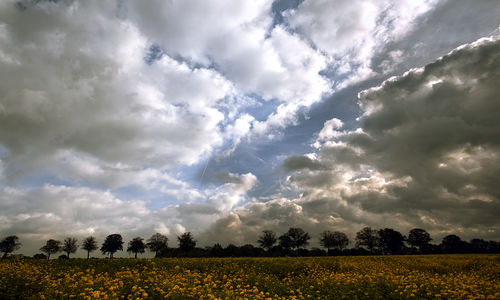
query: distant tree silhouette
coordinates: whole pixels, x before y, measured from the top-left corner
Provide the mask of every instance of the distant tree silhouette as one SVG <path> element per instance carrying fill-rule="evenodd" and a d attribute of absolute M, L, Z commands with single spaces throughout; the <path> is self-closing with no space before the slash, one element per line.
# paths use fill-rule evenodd
<path fill-rule="evenodd" d="M 196 239 L 195 241 L 191 233 L 192 232 L 186 232 L 181 235 L 177 237 L 179 244 L 179 249 L 184 252 L 186 252 L 190 251 L 194 249 L 196 245 Z"/>
<path fill-rule="evenodd" d="M 144 239 L 140 237 L 136 237 L 131 240 L 128 245 L 127 252 L 132 253 L 134 253 L 134 258 L 137 258 L 137 254 L 140 253 L 144 253 L 146 248 L 146 244 L 144 243 Z"/>
<path fill-rule="evenodd" d="M 286 253 L 293 247 L 292 244 L 291 238 L 288 235 L 284 234 L 280 236 L 279 235 L 278 241 L 279 239 L 279 247 Z M 280 254 L 283 255 L 283 254 L 284 253 Z"/>
<path fill-rule="evenodd" d="M 489 242 L 488 242 L 483 239 L 482 239 L 475 238 L 470 241 L 471 247 L 473 252 L 478 253 L 484 253 L 488 252 L 489 248 Z"/>
<path fill-rule="evenodd" d="M 68 237 L 64 240 L 63 244 L 62 251 L 66 253 L 68 259 L 70 258 L 70 254 L 76 252 L 78 248 L 77 241 L 77 239 L 72 237 Z"/>
<path fill-rule="evenodd" d="M 341 251 L 342 250 L 348 245 L 349 241 L 349 240 L 346 234 L 338 231 L 333 232 L 326 230 L 327 231 L 323 231 L 320 235 L 320 245 L 325 248 L 327 248 L 328 253 L 332 247 L 333 248 Z"/>
<path fill-rule="evenodd" d="M 277 237 L 275 233 L 272 231 L 268 230 L 264 230 L 262 234 L 257 242 L 258 242 L 260 246 L 268 251 L 275 245 L 277 241 Z"/>
<path fill-rule="evenodd" d="M 50 239 L 46 241 L 46 245 L 40 248 L 40 252 L 41 251 L 47 254 L 47 259 L 50 259 L 51 254 L 54 254 L 60 252 L 62 249 L 62 244 L 60 241 L 52 239 Z"/>
<path fill-rule="evenodd" d="M 159 233 L 156 233 L 148 239 L 146 245 L 149 250 L 155 253 L 155 257 L 158 257 L 158 253 L 162 253 L 161 252 L 166 250 L 168 246 L 168 240 L 167 236 L 164 235 Z"/>
<path fill-rule="evenodd" d="M 91 258 L 90 257 L 90 253 L 98 249 L 98 246 L 96 238 L 92 236 L 90 236 L 84 239 L 84 240 L 81 248 L 87 251 L 87 259 Z"/>
<path fill-rule="evenodd" d="M 46 255 L 42 253 L 38 253 L 34 255 L 33 258 L 36 259 L 47 259 L 47 255 Z"/>
<path fill-rule="evenodd" d="M 290 247 L 296 249 L 296 254 L 298 257 L 300 247 L 302 247 L 308 245 L 308 241 L 310 238 L 309 234 L 302 229 L 300 228 L 289 228 L 289 230 L 282 236 L 286 236 L 283 238 L 285 242 L 290 243 Z M 281 241 L 281 236 L 280 238 L 280 243 Z"/>
<path fill-rule="evenodd" d="M 466 250 L 467 243 L 461 240 L 462 239 L 458 236 L 453 234 L 451 234 L 446 236 L 442 239 L 441 246 L 442 250 L 446 253 L 458 253 L 465 252 Z"/>
<path fill-rule="evenodd" d="M 110 254 L 110 258 L 113 258 L 114 253 L 118 251 L 118 250 L 122 251 L 123 249 L 123 243 L 124 243 L 121 235 L 119 234 L 112 234 L 107 236 L 100 249 L 103 254 L 107 254 L 108 253 Z"/>
<path fill-rule="evenodd" d="M 2 258 L 6 258 L 8 254 L 13 252 L 17 250 L 21 247 L 22 244 L 18 242 L 19 238 L 15 235 L 11 235 L 4 238 L 0 243 L 0 252 L 4 254 L 3 255 Z"/>
<path fill-rule="evenodd" d="M 417 228 L 410 230 L 407 240 L 408 243 L 412 246 L 417 248 L 421 252 L 425 251 L 429 246 L 429 244 L 432 239 L 430 235 L 426 230 L 418 228 Z"/>
<path fill-rule="evenodd" d="M 221 257 L 225 255 L 224 250 L 220 244 L 219 243 L 215 243 L 211 248 L 210 246 L 207 250 L 209 251 L 209 256 L 216 257 Z"/>
<path fill-rule="evenodd" d="M 378 230 L 379 242 L 379 246 L 383 253 L 388 254 L 394 254 L 401 253 L 404 246 L 404 242 L 405 238 L 401 233 L 391 228 L 386 228 Z"/>
<path fill-rule="evenodd" d="M 357 232 L 355 240 L 356 240 L 356 247 L 364 246 L 365 247 L 371 252 L 369 253 L 373 253 L 377 246 L 379 242 L 379 239 L 378 232 L 370 227 L 365 227 L 358 232 Z"/>

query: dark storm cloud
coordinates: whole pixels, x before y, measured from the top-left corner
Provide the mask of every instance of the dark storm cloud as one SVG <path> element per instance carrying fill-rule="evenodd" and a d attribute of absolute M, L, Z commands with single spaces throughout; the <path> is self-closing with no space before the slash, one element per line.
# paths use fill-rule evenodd
<path fill-rule="evenodd" d="M 208 232 L 222 232 L 226 225 L 250 239 L 255 239 L 262 230 L 272 228 L 279 232 L 291 226 L 301 226 L 314 233 L 327 229 L 343 230 L 353 236 L 357 230 L 366 225 L 378 228 L 392 227 L 404 232 L 415 227 L 427 228 L 437 238 L 452 231 L 466 238 L 480 235 L 486 238 L 498 238 L 500 233 L 500 194 L 497 187 L 500 173 L 500 94 L 497 86 L 500 81 L 500 38 L 487 38 L 461 47 L 423 68 L 412 70 L 402 76 L 389 79 L 379 86 L 360 92 L 359 104 L 364 114 L 359 118 L 360 129 L 341 132 L 341 123 L 336 119 L 327 122 L 318 136 L 319 152 L 313 155 L 288 157 L 282 166 L 291 173 L 288 179 L 290 186 L 303 193 L 296 199 L 283 198 L 261 203 L 256 200 L 230 216 L 217 222 Z"/>
<path fill-rule="evenodd" d="M 500 205 L 500 194 L 497 188 L 497 183 L 500 176 L 500 101 L 500 94 L 497 86 L 500 81 L 500 42 L 498 38 L 489 38 L 463 46 L 424 68 L 410 71 L 404 75 L 387 80 L 380 86 L 363 91 L 360 95 L 359 103 L 364 112 L 360 119 L 361 128 L 356 131 L 347 132 L 324 143 L 318 155 L 319 164 L 330 163 L 334 171 L 323 176 L 337 177 L 340 171 L 345 179 L 327 190 L 333 196 L 337 196 L 369 213 L 380 214 L 386 213 L 406 215 L 410 218 L 431 218 L 439 224 L 448 223 L 458 227 L 490 227 L 498 231 L 499 223 L 493 221 Z M 315 188 L 317 175 L 309 171 L 302 171 L 292 176 L 290 180 L 309 193 L 304 198 L 314 200 L 309 195 L 318 195 L 309 188 Z M 437 226 L 430 221 L 426 227 Z"/>

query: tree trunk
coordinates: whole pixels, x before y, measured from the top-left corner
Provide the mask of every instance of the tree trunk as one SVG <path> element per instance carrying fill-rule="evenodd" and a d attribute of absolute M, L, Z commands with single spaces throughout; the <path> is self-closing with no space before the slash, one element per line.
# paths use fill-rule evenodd
<path fill-rule="evenodd" d="M 48 253 L 48 255 L 47 259 L 50 260 L 50 253 Z"/>
<path fill-rule="evenodd" d="M 2 259 L 6 259 L 7 257 L 8 252 L 4 252 L 3 257 L 2 255 Z"/>
<path fill-rule="evenodd" d="M 113 257 L 113 253 L 111 251 L 110 253 L 110 259 L 114 258 Z"/>
<path fill-rule="evenodd" d="M 87 259 L 89 259 L 90 251 L 88 251 L 87 254 Z"/>
<path fill-rule="evenodd" d="M 135 257 L 133 258 L 137 259 L 137 252 L 135 252 Z"/>
<path fill-rule="evenodd" d="M 156 250 L 155 253 L 155 258 L 159 257 L 158 256 L 158 250 Z"/>

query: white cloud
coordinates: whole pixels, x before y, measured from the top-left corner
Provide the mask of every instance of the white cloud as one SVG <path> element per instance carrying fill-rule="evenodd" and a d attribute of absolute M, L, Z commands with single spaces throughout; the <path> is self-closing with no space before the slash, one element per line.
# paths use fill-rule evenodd
<path fill-rule="evenodd" d="M 364 78 L 372 73 L 370 63 L 376 51 L 390 41 L 398 39 L 412 30 L 416 18 L 430 10 L 438 2 L 434 0 L 424 1 L 395 1 L 391 0 L 379 1 L 360 0 L 352 1 L 330 1 L 322 0 L 318 1 L 306 0 L 300 4 L 297 9 L 285 11 L 285 18 L 292 28 L 308 39 L 320 50 L 328 54 L 333 60 L 331 67 L 336 70 L 337 74 L 347 74 L 349 79 L 340 86 L 344 86 L 348 83 Z"/>

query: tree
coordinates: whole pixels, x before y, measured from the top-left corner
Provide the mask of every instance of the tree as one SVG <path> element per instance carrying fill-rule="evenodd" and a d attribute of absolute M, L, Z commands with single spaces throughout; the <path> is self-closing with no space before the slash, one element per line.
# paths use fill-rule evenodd
<path fill-rule="evenodd" d="M 338 231 L 333 232 L 326 230 L 320 234 L 320 245 L 327 249 L 328 253 L 330 250 L 330 248 L 334 248 L 339 250 L 343 250 L 348 245 L 349 241 L 349 240 L 346 234 Z"/>
<path fill-rule="evenodd" d="M 283 234 L 278 238 L 279 242 L 279 245 L 282 249 L 287 250 L 291 249 L 292 247 L 292 242 L 289 236 L 285 234 Z"/>
<path fill-rule="evenodd" d="M 357 231 L 356 238 L 356 247 L 365 246 L 372 254 L 378 244 L 379 236 L 378 237 L 378 232 L 370 227 L 365 227 L 358 232 Z"/>
<path fill-rule="evenodd" d="M 179 243 L 179 247 L 181 251 L 187 252 L 194 249 L 196 245 L 196 239 L 195 241 L 191 233 L 192 232 L 187 232 L 177 237 Z"/>
<path fill-rule="evenodd" d="M 429 244 L 432 239 L 429 233 L 423 229 L 417 228 L 410 230 L 407 240 L 407 241 L 411 246 L 416 247 L 417 247 L 420 252 L 425 251 L 429 246 Z"/>
<path fill-rule="evenodd" d="M 21 247 L 22 244 L 18 242 L 19 238 L 17 236 L 13 235 L 5 238 L 0 242 L 0 250 L 3 254 L 2 258 L 6 258 L 8 254 L 13 252 L 17 250 Z"/>
<path fill-rule="evenodd" d="M 150 251 L 155 252 L 155 257 L 158 257 L 158 253 L 160 253 L 166 249 L 167 249 L 168 245 L 167 243 L 168 241 L 168 237 L 159 233 L 156 233 L 147 240 L 147 245 L 146 243 L 147 249 L 148 247 Z"/>
<path fill-rule="evenodd" d="M 140 237 L 136 237 L 131 240 L 128 245 L 127 252 L 132 253 L 134 253 L 134 258 L 137 258 L 137 254 L 140 253 L 144 253 L 145 251 L 146 245 L 143 241 L 144 239 Z"/>
<path fill-rule="evenodd" d="M 71 253 L 75 253 L 77 250 L 78 249 L 77 240 L 76 238 L 69 237 L 64 240 L 62 249 L 63 251 L 63 252 L 67 253 L 67 257 L 69 258 Z"/>
<path fill-rule="evenodd" d="M 403 243 L 405 239 L 403 235 L 399 232 L 393 229 L 389 228 L 385 228 L 378 231 L 379 239 L 379 246 L 382 251 L 387 254 L 392 254 L 401 253 L 404 245 Z"/>
<path fill-rule="evenodd" d="M 108 253 L 110 254 L 110 258 L 113 258 L 114 253 L 119 250 L 122 251 L 123 249 L 123 243 L 122 236 L 119 234 L 112 234 L 107 236 L 100 249 L 103 254 L 107 254 Z"/>
<path fill-rule="evenodd" d="M 488 249 L 489 243 L 483 239 L 482 239 L 475 238 L 470 241 L 471 247 L 474 253 L 484 253 L 488 251 Z"/>
<path fill-rule="evenodd" d="M 52 239 L 50 239 L 46 241 L 46 245 L 40 248 L 40 252 L 41 251 L 47 254 L 47 259 L 50 259 L 51 254 L 54 254 L 60 252 L 62 249 L 62 244 L 60 241 Z"/>
<path fill-rule="evenodd" d="M 277 239 L 276 234 L 272 231 L 268 230 L 264 230 L 258 241 L 257 241 L 261 247 L 267 250 L 267 251 L 274 246 L 275 243 L 276 245 Z"/>
<path fill-rule="evenodd" d="M 461 240 L 462 239 L 458 236 L 453 234 L 449 235 L 448 235 L 443 238 L 441 244 L 441 248 L 447 253 L 457 253 L 465 251 L 465 250 L 467 243 Z"/>
<path fill-rule="evenodd" d="M 296 249 L 296 255 L 298 256 L 300 247 L 308 245 L 308 241 L 310 238 L 309 234 L 302 229 L 300 228 L 289 228 L 288 232 L 283 235 L 287 237 L 288 238 L 284 238 L 284 241 L 290 243 L 290 247 Z"/>
<path fill-rule="evenodd" d="M 87 251 L 87 258 L 88 260 L 90 256 L 90 252 L 94 251 L 98 249 L 98 246 L 96 238 L 92 236 L 89 236 L 83 241 L 82 248 L 83 249 Z"/>

